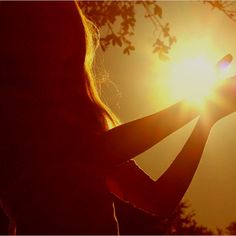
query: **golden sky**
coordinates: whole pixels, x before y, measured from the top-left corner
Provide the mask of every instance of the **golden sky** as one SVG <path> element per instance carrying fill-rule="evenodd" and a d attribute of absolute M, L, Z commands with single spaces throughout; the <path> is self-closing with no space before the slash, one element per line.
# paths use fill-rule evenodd
<path fill-rule="evenodd" d="M 184 60 L 191 59 L 202 56 L 214 64 L 224 55 L 230 53 L 236 58 L 236 24 L 220 12 L 216 10 L 211 10 L 211 7 L 200 2 L 187 1 L 183 2 L 176 2 L 161 1 L 160 6 L 162 7 L 164 20 L 170 22 L 171 32 L 176 35 L 177 41 L 170 53 L 170 62 L 161 62 L 156 54 L 152 54 L 152 45 L 154 39 L 152 23 L 144 19 L 142 10 L 137 12 L 136 32 L 133 39 L 136 49 L 130 56 L 124 55 L 119 48 L 111 48 L 102 55 L 104 62 L 105 68 L 110 78 L 116 85 L 119 90 L 120 96 L 112 85 L 104 85 L 105 98 L 112 108 L 124 122 L 132 120 L 158 111 L 177 101 L 178 96 L 172 96 L 177 87 L 170 88 L 168 84 L 173 70 L 173 65 L 181 64 Z M 192 183 L 184 198 L 189 201 L 197 213 L 196 218 L 198 222 L 212 228 L 219 227 L 225 227 L 230 221 L 236 221 L 236 147 L 235 143 L 236 125 L 236 114 L 232 114 L 219 122 L 213 128 L 204 151 L 204 154 Z M 162 174 L 181 149 L 193 128 L 195 121 L 193 121 L 143 154 L 136 158 L 137 162 L 145 172 L 155 179 Z M 236 65 L 234 61 L 228 73 L 230 75 L 236 74 Z"/>

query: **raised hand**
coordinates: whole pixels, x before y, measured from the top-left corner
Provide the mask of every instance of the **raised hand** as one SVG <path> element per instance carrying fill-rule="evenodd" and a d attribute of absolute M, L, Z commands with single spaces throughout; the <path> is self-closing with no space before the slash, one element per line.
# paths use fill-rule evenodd
<path fill-rule="evenodd" d="M 207 100 L 207 106 L 209 110 L 211 117 L 214 121 L 216 121 L 236 111 L 236 76 L 232 77 L 224 80 L 222 80 L 219 82 L 214 90 L 211 98 Z"/>

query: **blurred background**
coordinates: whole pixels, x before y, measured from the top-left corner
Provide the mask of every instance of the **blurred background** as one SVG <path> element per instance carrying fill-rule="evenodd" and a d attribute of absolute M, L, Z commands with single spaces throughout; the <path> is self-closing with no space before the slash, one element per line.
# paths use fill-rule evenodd
<path fill-rule="evenodd" d="M 208 78 L 203 78 L 197 89 L 188 79 L 198 73 L 200 77 L 206 72 L 199 74 L 201 68 L 192 66 L 189 70 L 187 61 L 200 60 L 212 69 L 219 59 L 229 53 L 236 57 L 235 11 L 236 7 L 234 1 L 150 1 L 150 3 L 122 2 L 118 1 L 114 3 L 105 10 L 104 2 L 97 3 L 97 11 L 102 11 L 99 17 L 106 16 L 107 22 L 95 16 L 96 12 L 89 11 L 89 4 L 82 1 L 82 6 L 101 29 L 101 33 L 103 50 L 99 49 L 97 55 L 97 67 L 98 75 L 106 77 L 106 82 L 101 84 L 102 97 L 124 123 L 159 111 L 184 98 L 185 94 L 192 90 L 204 88 Z M 195 213 L 194 219 L 200 224 L 214 230 L 218 228 L 225 229 L 231 222 L 236 221 L 236 165 L 236 148 L 235 144 L 236 124 L 236 114 L 232 114 L 216 124 L 212 130 L 209 138 L 200 164 L 193 180 L 184 198 L 191 205 L 186 211 L 194 209 Z M 135 158 L 138 164 L 151 178 L 156 179 L 162 174 L 174 159 L 183 146 L 190 134 L 196 121 L 194 120 L 143 154 Z M 230 67 L 221 73 L 221 78 L 236 74 L 236 65 L 234 60 Z M 131 33 L 123 40 L 122 35 L 122 22 Z M 132 45 L 124 43 L 127 38 Z M 127 54 L 125 49 L 131 47 Z"/>

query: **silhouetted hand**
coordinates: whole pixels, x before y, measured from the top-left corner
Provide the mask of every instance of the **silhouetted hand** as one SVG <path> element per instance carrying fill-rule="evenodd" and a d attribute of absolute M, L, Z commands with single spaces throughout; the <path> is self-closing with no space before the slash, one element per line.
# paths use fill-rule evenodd
<path fill-rule="evenodd" d="M 206 104 L 207 110 L 205 115 L 210 116 L 207 118 L 211 118 L 209 120 L 213 123 L 217 122 L 220 119 L 236 111 L 236 76 L 223 80 L 220 81 L 215 88 L 210 98 L 207 99 Z"/>

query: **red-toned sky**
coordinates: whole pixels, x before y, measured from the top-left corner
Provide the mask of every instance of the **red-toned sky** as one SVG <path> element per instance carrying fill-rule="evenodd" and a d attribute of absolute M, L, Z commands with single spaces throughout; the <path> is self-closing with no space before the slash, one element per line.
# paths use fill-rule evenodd
<path fill-rule="evenodd" d="M 152 23 L 144 19 L 142 10 L 137 11 L 136 33 L 133 39 L 137 50 L 129 56 L 123 55 L 119 48 L 111 48 L 106 52 L 100 54 L 104 61 L 105 68 L 110 78 L 116 85 L 120 92 L 120 96 L 112 85 L 104 85 L 105 96 L 112 109 L 116 112 L 123 122 L 129 121 L 158 111 L 176 102 L 175 98 L 170 98 L 170 90 L 166 83 L 170 75 L 171 66 L 184 59 L 201 55 L 206 56 L 215 62 L 229 52 L 236 57 L 236 36 L 235 32 L 236 22 L 231 21 L 223 14 L 216 10 L 211 10 L 211 7 L 200 2 L 193 2 L 189 1 L 183 2 L 173 2 L 163 1 L 159 3 L 163 10 L 164 21 L 170 22 L 171 32 L 177 36 L 177 43 L 170 52 L 170 62 L 161 62 L 156 55 L 152 54 L 152 44 L 154 40 Z M 204 151 L 203 157 L 192 183 L 184 198 L 189 201 L 197 213 L 196 218 L 199 222 L 212 228 L 225 226 L 230 222 L 236 219 L 236 147 L 236 114 L 232 114 L 216 124 L 211 133 Z M 155 179 L 165 170 L 181 149 L 194 126 L 194 121 L 167 138 L 150 150 L 135 158 L 143 170 Z M 230 73 L 236 72 L 233 62 Z"/>

